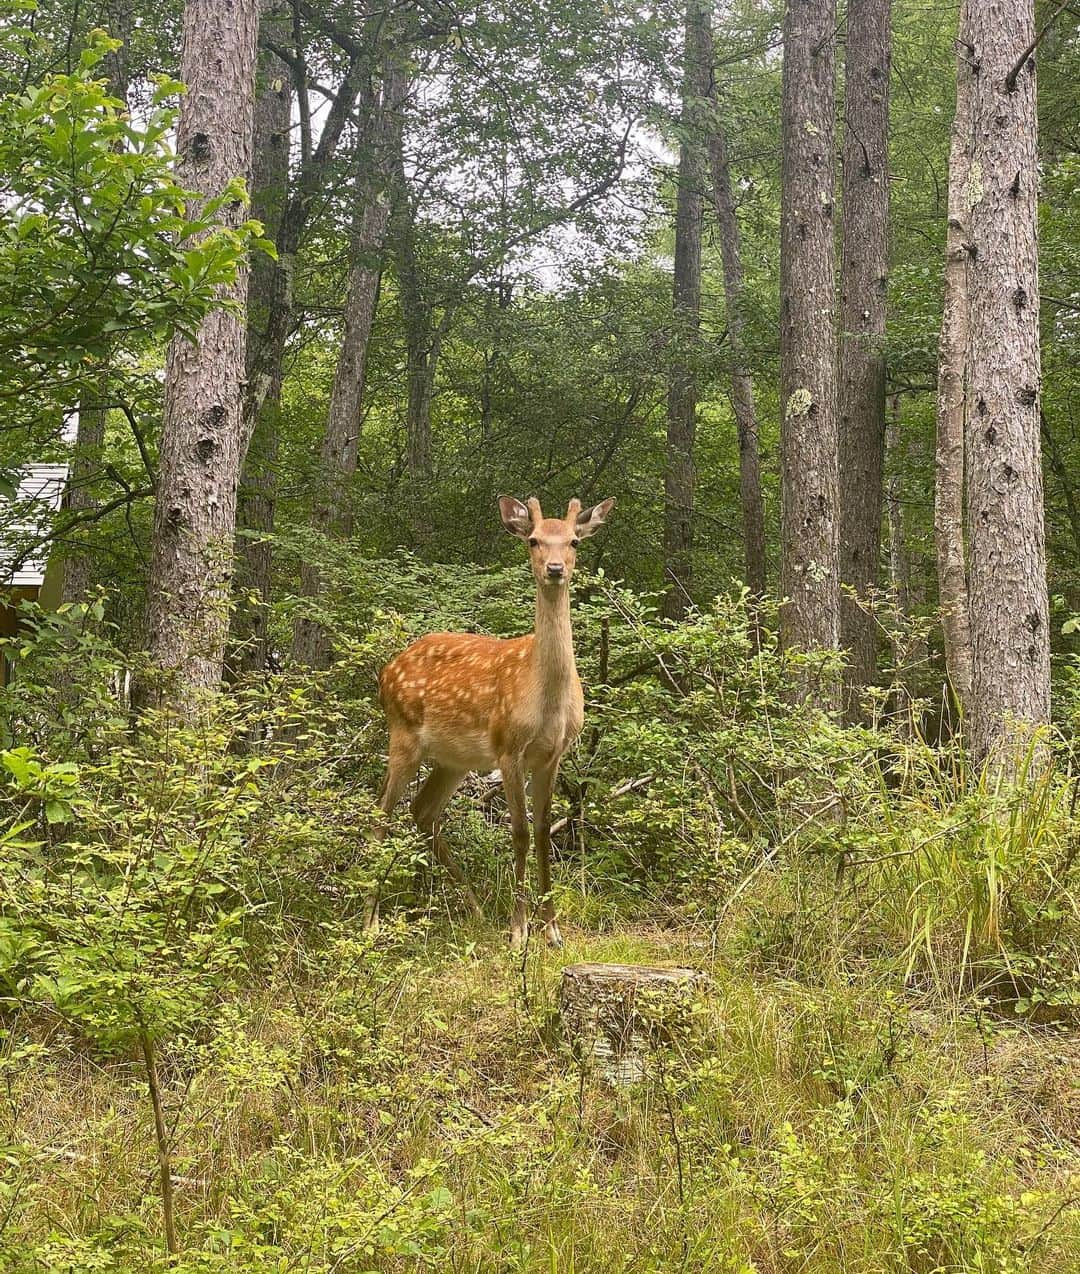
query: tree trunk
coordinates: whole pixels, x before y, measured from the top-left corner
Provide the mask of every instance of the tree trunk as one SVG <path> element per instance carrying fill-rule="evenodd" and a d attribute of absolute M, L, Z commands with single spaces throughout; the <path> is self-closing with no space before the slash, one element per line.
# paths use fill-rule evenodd
<path fill-rule="evenodd" d="M 785 647 L 807 650 L 834 650 L 839 638 L 838 537 L 838 443 L 836 374 L 833 121 L 835 86 L 835 0 L 790 0 L 785 21 L 782 104 L 783 159 L 781 217 L 781 464 L 782 496 L 781 629 Z M 835 705 L 835 688 L 805 676 L 798 690 L 827 708 Z"/>
<path fill-rule="evenodd" d="M 69 503 L 71 514 L 87 513 L 98 505 L 92 484 L 102 469 L 109 383 L 106 354 L 97 386 L 80 399 L 75 447 L 72 458 Z M 106 54 L 101 62 L 110 95 L 127 105 L 129 85 L 129 59 L 127 47 L 133 24 L 133 11 L 129 0 L 106 0 L 102 14 L 108 35 L 124 42 L 121 47 Z M 61 599 L 66 603 L 79 603 L 87 600 L 94 583 L 94 557 L 86 543 L 80 542 L 70 548 L 65 558 Z"/>
<path fill-rule="evenodd" d="M 841 495 L 840 502 L 840 578 L 843 586 L 840 603 L 841 637 L 848 659 L 845 675 L 845 709 L 850 720 L 859 719 L 859 693 L 875 680 L 877 669 L 877 625 L 872 614 L 873 592 L 879 586 L 885 433 L 885 340 L 888 256 L 888 125 L 891 48 L 891 0 L 849 0 L 845 69 L 840 323 L 841 327 L 838 396 Z"/>
<path fill-rule="evenodd" d="M 969 222 L 974 98 L 976 69 L 971 40 L 969 2 L 963 0 L 959 18 L 956 65 L 956 105 L 950 144 L 944 295 L 938 357 L 936 470 L 934 517 L 939 599 L 947 673 L 962 716 L 967 712 L 970 700 L 972 650 L 964 539 L 964 426 L 967 374 L 971 242 Z"/>
<path fill-rule="evenodd" d="M 1011 76 L 1035 36 L 1034 0 L 1014 0 L 1006 5 L 988 0 L 969 0 L 972 39 L 977 63 L 972 161 L 971 240 L 977 265 L 970 278 L 969 393 L 965 437 L 968 466 L 967 513 L 972 638 L 971 749 L 976 762 L 986 759 L 1007 773 L 1014 771 L 1030 743 L 1030 731 L 1050 721 L 1049 605 L 1046 574 L 1040 432 L 1040 352 L 1037 241 L 1038 185 L 1035 63 L 1031 57 Z"/>
<path fill-rule="evenodd" d="M 251 429 L 280 369 L 292 324 L 296 258 L 315 200 L 324 192 L 345 126 L 352 116 L 357 97 L 367 82 L 370 68 L 369 58 L 359 49 L 353 53 L 343 81 L 335 94 L 313 152 L 305 156 L 282 210 L 276 239 L 277 259 L 273 266 L 272 281 L 264 337 L 259 343 L 251 367 L 245 411 L 247 429 Z M 307 93 L 306 73 L 299 49 L 293 71 L 298 97 Z"/>
<path fill-rule="evenodd" d="M 249 272 L 242 265 L 233 284 L 221 288 L 221 299 L 233 305 L 210 313 L 201 323 L 195 343 L 178 334 L 169 345 L 166 362 L 164 410 L 148 590 L 147 625 L 150 660 L 173 684 L 154 687 L 160 700 L 192 716 L 201 696 L 218 688 L 222 675 L 231 581 L 237 486 L 243 450 L 244 317 Z M 177 138 L 177 176 L 182 187 L 207 198 L 220 192 L 232 179 L 250 174 L 257 18 L 257 0 L 186 0 L 180 75 L 189 88 L 181 101 Z M 230 224 L 240 225 L 248 210 L 238 203 L 224 207 L 219 215 Z"/>
<path fill-rule="evenodd" d="M 395 66 L 386 67 L 380 100 L 371 111 L 366 144 L 359 146 L 355 222 L 350 251 L 351 268 L 344 310 L 344 332 L 331 395 L 327 426 L 321 449 L 318 494 L 312 515 L 312 526 L 321 533 L 347 540 L 353 528 L 348 501 L 348 484 L 356 469 L 361 426 L 367 352 L 377 304 L 389 210 L 388 192 L 393 173 L 393 157 L 400 145 L 401 115 L 406 85 L 405 75 Z M 332 652 L 326 631 L 316 620 L 300 614 L 294 625 L 292 652 L 294 662 L 317 668 L 329 667 Z M 320 592 L 320 577 L 316 564 L 301 563 L 301 596 L 313 598 Z"/>
<path fill-rule="evenodd" d="M 289 181 L 287 143 L 284 157 L 274 148 L 266 150 L 268 190 L 282 178 L 288 193 L 266 211 L 273 216 L 277 260 L 268 262 L 264 276 L 254 282 L 262 315 L 249 336 L 246 359 L 247 383 L 244 411 L 243 473 L 240 526 L 251 535 L 240 536 L 244 592 L 255 600 L 248 603 L 234 625 L 233 641 L 238 650 L 233 672 L 252 672 L 265 666 L 267 655 L 266 625 L 269 613 L 278 436 L 277 432 L 284 359 L 293 321 L 294 287 L 297 258 L 313 205 L 330 179 L 340 140 L 369 73 L 369 59 L 358 49 L 352 53 L 345 76 L 332 101 L 314 150 L 302 141 L 303 159 L 294 179 Z M 284 119 L 286 143 L 289 125 L 280 95 L 290 96 L 280 73 L 282 62 L 267 50 L 264 61 L 269 88 L 259 114 L 260 137 L 270 147 L 270 138 Z M 294 9 L 264 0 L 264 16 L 279 47 L 288 44 L 286 15 Z M 296 47 L 288 75 L 299 97 L 306 103 L 307 79 L 302 48 Z M 271 87 L 282 78 L 281 89 Z"/>
<path fill-rule="evenodd" d="M 72 515 L 80 515 L 95 509 L 98 503 L 93 485 L 102 468 L 107 410 L 99 398 L 93 400 L 88 394 L 80 401 L 76 440 L 71 459 L 68 508 Z M 63 571 L 62 600 L 66 603 L 81 603 L 88 599 L 94 585 L 94 557 L 89 547 L 82 539 L 65 554 Z M 107 376 L 103 373 L 101 389 L 107 388 Z"/>
<path fill-rule="evenodd" d="M 258 412 L 244 466 L 238 500 L 237 583 L 230 656 L 231 673 L 239 675 L 261 671 L 266 665 L 272 558 L 271 536 L 274 528 L 278 427 L 283 371 L 282 358 L 274 358 L 267 368 L 267 390 Z M 252 143 L 251 214 L 263 223 L 266 236 L 277 242 L 288 189 L 292 91 L 289 67 L 265 47 L 260 50 Z M 252 259 L 248 299 L 246 365 L 249 381 L 253 377 L 265 344 L 275 285 L 275 262 L 263 252 Z M 260 22 L 260 41 L 282 44 L 288 40 L 289 8 L 280 0 L 263 0 Z"/>
<path fill-rule="evenodd" d="M 745 293 L 739 230 L 732 191 L 727 140 L 720 121 L 715 91 L 712 96 L 714 111 L 708 146 L 709 165 L 721 250 L 728 334 L 731 347 L 731 394 L 738 434 L 741 502 L 746 583 L 754 596 L 764 595 L 767 585 L 764 516 L 761 482 L 759 433 L 745 343 Z"/>
<path fill-rule="evenodd" d="M 687 0 L 686 29 L 681 118 L 682 129 L 676 198 L 673 293 L 673 315 L 667 412 L 667 452 L 665 478 L 664 563 L 668 584 L 663 603 L 663 614 L 670 619 L 680 619 L 687 609 L 692 576 L 694 477 L 701 283 L 701 242 L 703 197 L 706 181 L 706 108 L 711 84 L 712 52 L 710 0 Z"/>
<path fill-rule="evenodd" d="M 134 10 L 132 0 L 105 0 L 101 13 L 103 25 L 109 36 L 122 41 L 121 47 L 106 54 L 101 64 L 110 94 L 127 104 L 130 83 L 130 54 L 128 46 L 134 23 Z"/>
<path fill-rule="evenodd" d="M 417 252 L 415 219 L 416 211 L 410 198 L 402 157 L 399 152 L 395 162 L 396 181 L 393 244 L 405 337 L 407 374 L 406 435 L 406 468 L 410 479 L 429 480 L 433 471 L 431 416 L 435 377 L 441 342 L 438 330 L 434 327 L 431 308 L 425 299 Z"/>
<path fill-rule="evenodd" d="M 914 612 L 923 602 L 922 590 L 914 582 L 903 516 L 904 467 L 909 457 L 909 439 L 904 435 L 901 421 L 900 394 L 895 394 L 886 430 L 886 451 L 888 475 L 885 485 L 885 501 L 887 516 L 890 584 L 897 611 L 893 641 L 895 710 L 898 727 L 906 737 L 915 738 L 922 723 L 914 716 L 914 706 L 918 698 L 920 678 L 928 664 L 929 654 L 925 637 Z"/>

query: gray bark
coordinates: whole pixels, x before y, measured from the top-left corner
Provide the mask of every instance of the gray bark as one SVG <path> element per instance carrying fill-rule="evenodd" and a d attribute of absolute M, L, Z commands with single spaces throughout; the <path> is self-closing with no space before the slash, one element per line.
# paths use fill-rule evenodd
<path fill-rule="evenodd" d="M 358 47 L 351 56 L 345 76 L 331 103 L 316 146 L 304 156 L 281 213 L 276 242 L 278 256 L 274 268 L 264 337 L 259 343 L 252 362 L 246 405 L 247 428 L 252 427 L 280 369 L 293 320 L 294 282 L 298 250 L 315 201 L 325 190 L 343 133 L 361 91 L 368 85 L 371 59 L 368 52 Z M 306 101 L 306 72 L 300 53 L 292 70 L 298 97 Z"/>
<path fill-rule="evenodd" d="M 704 192 L 707 178 L 706 157 L 707 101 L 710 89 L 712 64 L 711 7 L 707 0 L 688 0 L 681 116 L 682 131 L 676 195 L 672 341 L 668 387 L 664 523 L 664 565 L 668 583 L 663 602 L 663 615 L 676 620 L 686 612 L 692 575 L 694 476 L 701 285 L 701 240 Z"/>
<path fill-rule="evenodd" d="M 1007 78 L 1035 37 L 1034 0 L 969 0 L 972 42 L 977 65 L 971 179 L 971 240 L 977 265 L 970 277 L 969 389 L 965 436 L 968 465 L 967 512 L 972 642 L 972 679 L 969 740 L 974 758 L 1012 772 L 1029 744 L 1031 731 L 1050 720 L 1049 605 L 1046 574 L 1040 432 L 1039 286 L 1037 252 L 1038 177 L 1035 62 L 1030 57 L 1010 86 Z"/>
<path fill-rule="evenodd" d="M 156 687 L 162 701 L 192 716 L 202 695 L 220 686 L 227 630 L 237 489 L 243 450 L 244 318 L 249 271 L 242 265 L 233 284 L 221 289 L 221 299 L 231 301 L 236 309 L 217 308 L 202 321 L 195 343 L 178 334 L 170 344 L 166 358 L 164 410 L 148 590 L 147 627 L 150 660 L 173 684 Z M 182 186 L 202 197 L 216 195 L 236 176 L 247 180 L 250 175 L 257 19 L 257 0 L 186 0 L 180 75 L 189 88 L 181 101 L 177 138 L 177 175 Z M 221 219 L 239 226 L 248 211 L 238 203 L 221 209 Z"/>
<path fill-rule="evenodd" d="M 351 268 L 345 303 L 342 345 L 335 373 L 326 429 L 321 448 L 318 493 L 312 515 L 312 526 L 324 534 L 347 540 L 353 528 L 348 499 L 348 484 L 356 469 L 361 427 L 367 353 L 377 302 L 387 228 L 394 157 L 399 150 L 406 77 L 397 66 L 389 66 L 384 74 L 380 99 L 371 112 L 365 143 L 359 147 L 355 223 L 350 250 Z M 292 655 L 294 662 L 313 667 L 328 667 L 332 654 L 328 635 L 316 620 L 301 614 L 294 624 Z M 321 589 L 317 565 L 301 563 L 301 596 L 315 598 Z"/>
<path fill-rule="evenodd" d="M 781 631 L 785 647 L 808 650 L 837 648 L 839 635 L 838 541 L 838 447 L 835 310 L 834 188 L 835 0 L 790 0 L 785 21 L 782 103 L 783 156 L 781 216 L 781 547 Z M 826 707 L 834 706 L 835 688 L 805 680 L 798 690 Z"/>
<path fill-rule="evenodd" d="M 767 588 L 764 513 L 761 483 L 759 432 L 745 342 L 745 291 L 739 228 L 733 199 L 727 141 L 718 111 L 714 111 L 708 146 L 709 167 L 720 241 L 728 334 L 731 347 L 731 396 L 738 434 L 741 506 L 746 584 L 755 596 L 762 596 Z M 715 91 L 712 104 L 716 107 Z"/>
<path fill-rule="evenodd" d="M 848 0 L 845 68 L 839 378 L 840 518 L 841 637 L 848 659 L 845 676 L 846 710 L 850 720 L 859 717 L 859 692 L 875 680 L 877 671 L 878 627 L 872 612 L 873 594 L 880 584 L 880 570 L 885 432 L 885 340 L 888 256 L 888 124 L 891 51 L 891 0 Z"/>
<path fill-rule="evenodd" d="M 277 256 L 257 285 L 262 320 L 249 335 L 244 427 L 241 527 L 255 536 L 241 536 L 245 591 L 256 598 L 234 625 L 234 643 L 238 652 L 233 671 L 254 671 L 264 667 L 267 655 L 266 624 L 269 613 L 278 436 L 277 425 L 286 346 L 293 326 L 295 273 L 300 246 L 314 205 L 329 180 L 342 136 L 358 97 L 368 81 L 370 57 L 359 45 L 351 54 L 346 73 L 328 111 L 316 145 L 311 148 L 307 107 L 307 76 L 301 48 L 294 49 L 289 72 L 302 112 L 301 164 L 293 179 L 287 180 L 287 195 L 274 211 Z M 284 12 L 271 0 L 264 0 L 268 12 L 275 15 L 271 23 L 277 47 L 288 43 L 278 24 L 284 24 Z M 268 52 L 267 66 L 281 62 Z M 268 116 L 280 106 L 267 101 Z"/>
<path fill-rule="evenodd" d="M 241 674 L 261 671 L 266 665 L 272 558 L 271 538 L 274 527 L 279 414 L 283 373 L 282 359 L 274 358 L 266 369 L 267 383 L 245 459 L 239 495 L 237 554 L 237 598 L 232 623 L 231 672 Z M 263 0 L 260 18 L 260 48 L 253 128 L 251 189 L 252 215 L 263 223 L 266 236 L 277 242 L 288 189 L 292 91 L 290 68 L 265 46 L 269 43 L 282 44 L 288 39 L 289 9 L 281 0 Z M 275 291 L 275 262 L 263 252 L 252 259 L 248 298 L 246 368 L 250 383 L 267 340 L 267 332 Z"/>
<path fill-rule="evenodd" d="M 435 379 L 445 323 L 434 324 L 431 308 L 425 299 L 416 239 L 416 210 L 410 197 L 401 154 L 396 158 L 393 245 L 405 338 L 407 392 L 406 415 L 406 465 L 409 478 L 427 480 L 433 474 L 433 456 L 431 418 Z"/>
<path fill-rule="evenodd" d="M 969 0 L 963 0 L 959 18 L 956 65 L 956 105 L 950 145 L 944 296 L 938 358 L 936 470 L 934 515 L 939 599 L 947 674 L 962 715 L 967 712 L 971 694 L 972 656 L 964 531 L 964 426 L 967 376 L 971 239 L 970 222 L 972 141 L 976 68 L 972 49 Z"/>
<path fill-rule="evenodd" d="M 914 612 L 924 603 L 923 591 L 914 578 L 904 519 L 904 469 L 909 457 L 910 439 L 904 433 L 901 419 L 900 398 L 899 394 L 894 396 L 886 430 L 886 450 L 888 475 L 885 485 L 885 504 L 887 513 L 889 577 L 897 614 L 893 638 L 894 686 L 897 725 L 906 737 L 916 737 L 921 723 L 915 718 L 914 707 L 929 658 L 926 638 Z"/>
<path fill-rule="evenodd" d="M 130 51 L 128 46 L 134 23 L 134 12 L 132 0 L 104 0 L 100 14 L 103 27 L 110 36 L 123 42 L 119 48 L 105 55 L 101 64 L 103 73 L 108 82 L 109 93 L 127 104 L 130 82 Z"/>

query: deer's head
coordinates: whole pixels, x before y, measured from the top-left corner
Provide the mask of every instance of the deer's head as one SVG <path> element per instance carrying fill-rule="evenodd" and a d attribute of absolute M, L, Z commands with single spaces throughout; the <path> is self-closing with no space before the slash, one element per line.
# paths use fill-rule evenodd
<path fill-rule="evenodd" d="M 499 501 L 502 524 L 507 531 L 525 541 L 529 549 L 531 569 L 538 585 L 545 588 L 560 588 L 568 584 L 573 572 L 579 543 L 593 534 L 603 525 L 616 501 L 611 497 L 583 511 L 579 499 L 571 500 L 565 518 L 544 518 L 539 502 L 534 496 L 525 504 L 511 496 L 500 496 Z"/>

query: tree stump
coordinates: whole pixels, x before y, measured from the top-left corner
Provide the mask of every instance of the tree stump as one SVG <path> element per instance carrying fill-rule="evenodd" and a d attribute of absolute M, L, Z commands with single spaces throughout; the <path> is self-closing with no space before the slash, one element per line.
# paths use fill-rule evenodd
<path fill-rule="evenodd" d="M 617 964 L 582 963 L 563 968 L 559 1010 L 565 1036 L 584 1067 L 590 1066 L 611 1083 L 620 1086 L 641 1082 L 649 1053 L 674 1042 L 688 1030 L 692 1003 L 708 984 L 707 976 L 688 967 L 657 967 Z"/>

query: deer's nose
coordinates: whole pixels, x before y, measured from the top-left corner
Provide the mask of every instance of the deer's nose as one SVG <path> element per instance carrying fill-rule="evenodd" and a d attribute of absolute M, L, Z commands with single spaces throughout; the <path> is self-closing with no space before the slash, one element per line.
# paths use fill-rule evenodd
<path fill-rule="evenodd" d="M 546 567 L 547 575 L 552 578 L 562 578 L 565 574 L 565 565 L 561 562 L 549 562 Z"/>

